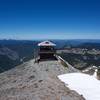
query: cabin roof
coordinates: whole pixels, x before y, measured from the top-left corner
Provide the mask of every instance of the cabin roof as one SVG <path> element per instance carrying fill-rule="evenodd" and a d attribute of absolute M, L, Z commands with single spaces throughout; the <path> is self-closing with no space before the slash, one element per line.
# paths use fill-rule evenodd
<path fill-rule="evenodd" d="M 38 46 L 55 46 L 57 45 L 49 41 L 44 41 L 40 43 L 39 42 Z"/>

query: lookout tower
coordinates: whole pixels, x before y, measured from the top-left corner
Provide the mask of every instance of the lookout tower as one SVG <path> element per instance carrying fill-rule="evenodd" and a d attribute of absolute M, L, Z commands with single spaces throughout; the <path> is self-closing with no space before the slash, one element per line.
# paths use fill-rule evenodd
<path fill-rule="evenodd" d="M 43 59 L 54 59 L 55 58 L 54 55 L 56 53 L 55 46 L 57 45 L 49 41 L 45 41 L 38 44 L 39 49 L 38 54 L 40 58 L 40 60 Z"/>

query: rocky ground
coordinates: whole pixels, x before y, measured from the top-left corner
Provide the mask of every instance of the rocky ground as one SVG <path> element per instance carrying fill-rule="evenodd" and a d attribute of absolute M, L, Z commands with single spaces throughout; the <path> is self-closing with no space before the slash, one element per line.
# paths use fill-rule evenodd
<path fill-rule="evenodd" d="M 32 61 L 25 62 L 25 63 L 10 70 L 1 74 L 0 75 L 0 100 L 85 100 L 82 95 L 80 95 L 73 90 L 71 90 L 64 85 L 57 77 L 57 76 L 62 74 L 67 73 L 69 72 L 68 68 L 63 67 L 58 61 L 42 61 L 38 63 L 34 63 L 34 60 L 30 60 Z"/>

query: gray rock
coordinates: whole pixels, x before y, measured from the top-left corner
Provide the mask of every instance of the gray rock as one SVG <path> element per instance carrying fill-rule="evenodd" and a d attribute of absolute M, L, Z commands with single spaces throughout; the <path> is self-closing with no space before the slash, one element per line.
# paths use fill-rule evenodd
<path fill-rule="evenodd" d="M 32 60 L 30 61 L 25 63 L 15 68 L 1 74 L 0 75 L 0 100 L 85 100 L 82 96 L 75 92 L 76 91 L 71 90 L 65 86 L 65 84 L 58 79 L 57 76 L 61 74 L 67 73 L 69 72 L 67 68 L 63 67 L 58 61 L 43 61 L 38 63 L 40 64 L 35 63 L 34 65 L 34 60 Z"/>

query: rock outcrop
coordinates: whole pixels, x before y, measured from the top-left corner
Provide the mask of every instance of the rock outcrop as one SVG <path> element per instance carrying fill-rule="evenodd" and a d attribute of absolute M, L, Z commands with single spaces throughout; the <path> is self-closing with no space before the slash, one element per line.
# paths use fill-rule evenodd
<path fill-rule="evenodd" d="M 25 62 L 25 63 L 10 70 L 1 74 L 0 75 L 0 100 L 85 100 L 82 96 L 75 92 L 76 91 L 71 90 L 64 85 L 57 77 L 57 76 L 68 72 L 68 68 L 64 68 L 58 61 L 43 61 L 34 64 L 34 60 L 30 60 L 32 61 Z"/>

